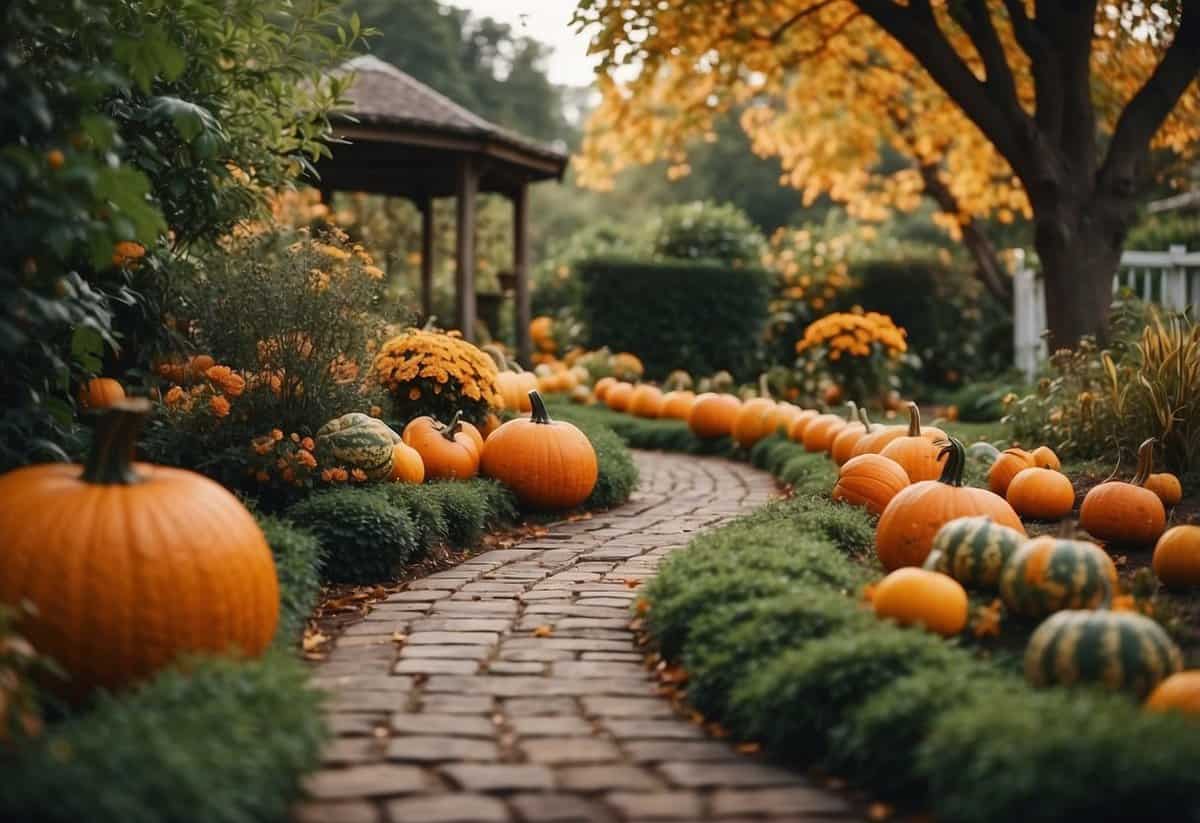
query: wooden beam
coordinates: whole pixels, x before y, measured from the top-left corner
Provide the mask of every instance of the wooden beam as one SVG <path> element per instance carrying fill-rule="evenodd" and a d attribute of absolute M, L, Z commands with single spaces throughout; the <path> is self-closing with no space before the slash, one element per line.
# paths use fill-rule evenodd
<path fill-rule="evenodd" d="M 474 240 L 476 217 L 475 201 L 477 192 L 478 174 L 472 156 L 466 155 L 459 159 L 457 174 L 456 200 L 456 284 L 457 326 L 466 340 L 475 342 L 476 307 L 475 280 L 474 276 L 475 256 Z"/>
<path fill-rule="evenodd" d="M 421 213 L 421 250 L 420 295 L 422 311 L 422 322 L 426 321 L 432 314 L 432 300 L 433 280 L 435 223 L 434 218 L 434 202 L 432 197 L 426 196 L 420 200 L 418 207 Z"/>
<path fill-rule="evenodd" d="M 516 278 L 515 303 L 517 352 L 519 360 L 527 366 L 531 366 L 532 344 L 530 333 L 531 308 L 529 280 L 528 237 L 528 187 L 523 182 L 515 191 L 512 199 L 513 207 L 513 267 Z"/>

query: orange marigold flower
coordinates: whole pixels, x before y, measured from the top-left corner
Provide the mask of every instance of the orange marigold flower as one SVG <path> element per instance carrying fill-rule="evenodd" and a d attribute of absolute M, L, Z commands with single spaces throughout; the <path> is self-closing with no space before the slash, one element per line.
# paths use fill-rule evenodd
<path fill-rule="evenodd" d="M 311 469 L 317 467 L 317 461 L 311 452 L 305 449 L 302 449 L 297 452 L 297 462 L 304 467 Z"/>
<path fill-rule="evenodd" d="M 46 153 L 46 157 L 47 163 L 51 169 L 58 170 L 62 168 L 65 163 L 65 155 L 60 149 L 52 149 Z"/>
<path fill-rule="evenodd" d="M 333 482 L 334 476 L 334 471 L 330 469 L 326 469 L 321 472 L 321 478 L 324 482 L 329 483 Z"/>
<path fill-rule="evenodd" d="M 421 398 L 421 390 L 415 387 L 411 388 L 408 394 L 409 399 L 415 401 Z"/>
<path fill-rule="evenodd" d="M 122 266 L 133 263 L 142 258 L 145 254 L 145 248 L 141 245 L 135 242 L 129 241 L 121 241 L 115 244 L 112 256 L 112 264 L 115 266 Z"/>
<path fill-rule="evenodd" d="M 335 482 L 344 482 L 348 479 L 349 475 L 346 469 L 342 467 L 338 467 L 333 470 L 333 478 Z"/>
<path fill-rule="evenodd" d="M 206 370 L 205 376 L 226 394 L 232 397 L 238 397 L 244 392 L 246 384 L 244 379 L 229 367 L 222 365 L 215 365 Z"/>
<path fill-rule="evenodd" d="M 383 411 L 381 407 L 377 405 L 373 405 L 370 407 L 369 414 L 371 417 L 380 418 L 382 415 Z"/>
<path fill-rule="evenodd" d="M 279 429 L 271 429 L 270 435 L 273 440 L 277 441 L 281 441 L 284 436 L 283 432 Z"/>
<path fill-rule="evenodd" d="M 299 444 L 301 440 L 299 433 L 294 432 L 290 434 L 290 440 L 294 443 Z"/>
<path fill-rule="evenodd" d="M 177 407 L 184 402 L 185 397 L 185 393 L 181 387 L 177 386 L 173 386 L 166 394 L 164 399 L 167 406 L 173 408 Z"/>
<path fill-rule="evenodd" d="M 301 441 L 301 445 L 303 449 L 310 451 L 310 452 L 314 450 L 315 446 L 314 440 L 310 437 L 304 437 Z"/>
<path fill-rule="evenodd" d="M 255 473 L 255 477 L 258 483 L 263 484 L 269 482 L 270 478 L 269 474 L 264 470 L 259 470 Z"/>
<path fill-rule="evenodd" d="M 364 482 L 368 479 L 365 471 L 359 468 L 354 468 L 350 473 L 351 478 L 357 482 Z"/>
<path fill-rule="evenodd" d="M 281 474 L 282 479 L 286 482 L 290 483 L 294 482 L 295 478 L 295 472 L 291 466 L 284 468 Z"/>
<path fill-rule="evenodd" d="M 229 401 L 222 395 L 214 395 L 210 400 L 209 405 L 212 412 L 216 417 L 221 418 L 228 416 L 231 408 Z"/>

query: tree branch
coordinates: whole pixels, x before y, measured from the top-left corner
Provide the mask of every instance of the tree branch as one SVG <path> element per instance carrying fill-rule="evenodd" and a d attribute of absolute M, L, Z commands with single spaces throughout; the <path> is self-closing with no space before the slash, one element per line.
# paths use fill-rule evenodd
<path fill-rule="evenodd" d="M 1091 56 L 1097 5 L 1097 0 L 1039 0 L 1037 6 L 1038 22 L 1055 46 L 1053 52 L 1059 80 L 1062 115 L 1060 128 L 1046 136 L 1060 153 L 1063 162 L 1076 170 L 1079 177 L 1090 180 L 1094 177 L 1097 161 L 1096 123 L 1091 84 L 1092 78 Z"/>
<path fill-rule="evenodd" d="M 762 34 L 756 33 L 756 38 L 770 41 L 774 43 L 779 41 L 786 32 L 796 24 L 807 17 L 842 0 L 824 0 L 815 5 L 798 11 L 768 34 Z"/>
<path fill-rule="evenodd" d="M 951 16 L 969 36 L 983 62 L 985 71 L 985 85 L 991 92 L 996 103 L 1005 107 L 1020 108 L 1013 74 L 985 0 L 965 0 L 960 4 L 951 4 Z"/>
<path fill-rule="evenodd" d="M 1052 40 L 1026 15 L 1024 0 L 1004 0 L 1016 40 L 1028 56 L 1031 62 L 1035 93 L 1035 119 L 1038 129 L 1056 143 L 1061 132 L 1063 115 L 1062 79 Z"/>

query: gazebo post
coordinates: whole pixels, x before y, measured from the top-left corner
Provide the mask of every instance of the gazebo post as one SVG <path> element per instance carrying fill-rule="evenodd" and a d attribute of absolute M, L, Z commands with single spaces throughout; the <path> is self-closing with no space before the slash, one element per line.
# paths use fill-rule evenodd
<path fill-rule="evenodd" d="M 515 298 L 515 310 L 517 350 L 519 360 L 527 366 L 531 365 L 532 347 L 530 328 L 531 310 L 528 263 L 528 207 L 527 184 L 522 182 L 515 191 L 512 198 L 513 210 L 513 266 L 516 279 Z"/>
<path fill-rule="evenodd" d="M 422 195 L 418 205 L 421 215 L 421 257 L 420 264 L 422 321 L 427 321 L 432 314 L 433 261 L 434 251 L 434 221 L 433 198 L 427 195 Z"/>
<path fill-rule="evenodd" d="M 471 155 L 464 155 L 459 158 L 457 169 L 456 204 L 456 283 L 457 325 L 465 340 L 475 342 L 476 300 L 474 270 L 475 257 L 474 240 L 476 214 L 475 203 L 478 186 L 478 173 Z"/>

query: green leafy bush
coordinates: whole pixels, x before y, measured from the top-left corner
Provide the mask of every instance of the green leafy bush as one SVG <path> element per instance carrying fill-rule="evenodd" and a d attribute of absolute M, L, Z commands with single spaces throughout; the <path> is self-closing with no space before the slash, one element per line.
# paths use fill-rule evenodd
<path fill-rule="evenodd" d="M 1163 251 L 1174 245 L 1183 245 L 1191 251 L 1200 250 L 1200 214 L 1175 211 L 1146 215 L 1129 231 L 1124 245 L 1124 249 L 1144 251 Z"/>
<path fill-rule="evenodd" d="M 583 316 L 593 347 L 607 345 L 615 351 L 633 351 L 643 358 L 647 376 L 660 379 L 679 367 L 693 374 L 709 374 L 722 369 L 744 376 L 756 371 L 758 346 L 767 315 L 768 276 L 758 268 L 734 269 L 724 265 L 686 261 L 644 262 L 600 257 L 580 264 L 578 268 L 584 287 Z"/>
<path fill-rule="evenodd" d="M 584 507 L 590 509 L 610 509 L 626 501 L 632 493 L 638 482 L 638 470 L 629 451 L 620 437 L 606 426 L 584 423 L 577 424 L 588 438 L 597 454 L 598 468 L 597 482 Z"/>
<path fill-rule="evenodd" d="M 418 551 L 413 523 L 405 511 L 391 505 L 383 495 L 372 489 L 339 488 L 315 493 L 288 509 L 286 515 L 289 520 L 312 533 L 320 543 L 323 559 L 322 578 L 331 582 L 358 583 L 375 583 L 390 579 L 400 565 L 414 557 Z M 466 495 L 477 502 L 477 497 Z"/>
<path fill-rule="evenodd" d="M 55 723 L 40 738 L 0 752 L 4 791 L 0 791 L 0 819 L 53 823 L 155 823 L 162 821 L 209 823 L 248 823 L 284 819 L 299 790 L 300 776 L 317 765 L 324 732 L 318 693 L 307 687 L 307 669 L 290 654 L 277 652 L 257 661 L 198 659 L 186 663 L 186 671 L 169 669 L 137 690 L 115 696 L 103 694 L 92 705 Z"/>
<path fill-rule="evenodd" d="M 414 526 L 416 542 L 422 552 L 436 544 L 445 542 L 449 539 L 450 527 L 441 500 L 439 487 L 433 484 L 386 483 L 378 487 L 391 505 L 406 511 Z"/>
<path fill-rule="evenodd" d="M 486 529 L 490 526 L 515 519 L 516 513 L 515 502 L 510 492 L 496 481 L 477 478 L 466 482 L 446 481 L 427 484 L 425 492 L 433 503 L 440 507 L 446 526 L 446 540 L 455 547 L 466 548 L 476 545 Z"/>
<path fill-rule="evenodd" d="M 792 487 L 793 493 L 799 495 L 827 495 L 836 483 L 838 468 L 824 453 L 808 453 L 802 445 L 780 435 L 773 435 L 759 441 L 750 451 L 750 459 L 753 464 L 775 475 L 785 484 Z"/>
<path fill-rule="evenodd" d="M 280 608 L 277 640 L 284 644 L 294 643 L 317 602 L 320 589 L 320 569 L 322 562 L 321 544 L 314 535 L 275 516 L 258 516 L 258 522 L 273 553 L 280 591 Z"/>
<path fill-rule="evenodd" d="M 758 266 L 766 247 L 765 238 L 743 211 L 731 203 L 718 204 L 711 201 L 696 201 L 691 203 L 676 205 L 664 209 L 655 229 L 652 244 L 654 254 L 661 258 L 677 260 L 709 261 L 740 268 Z"/>

